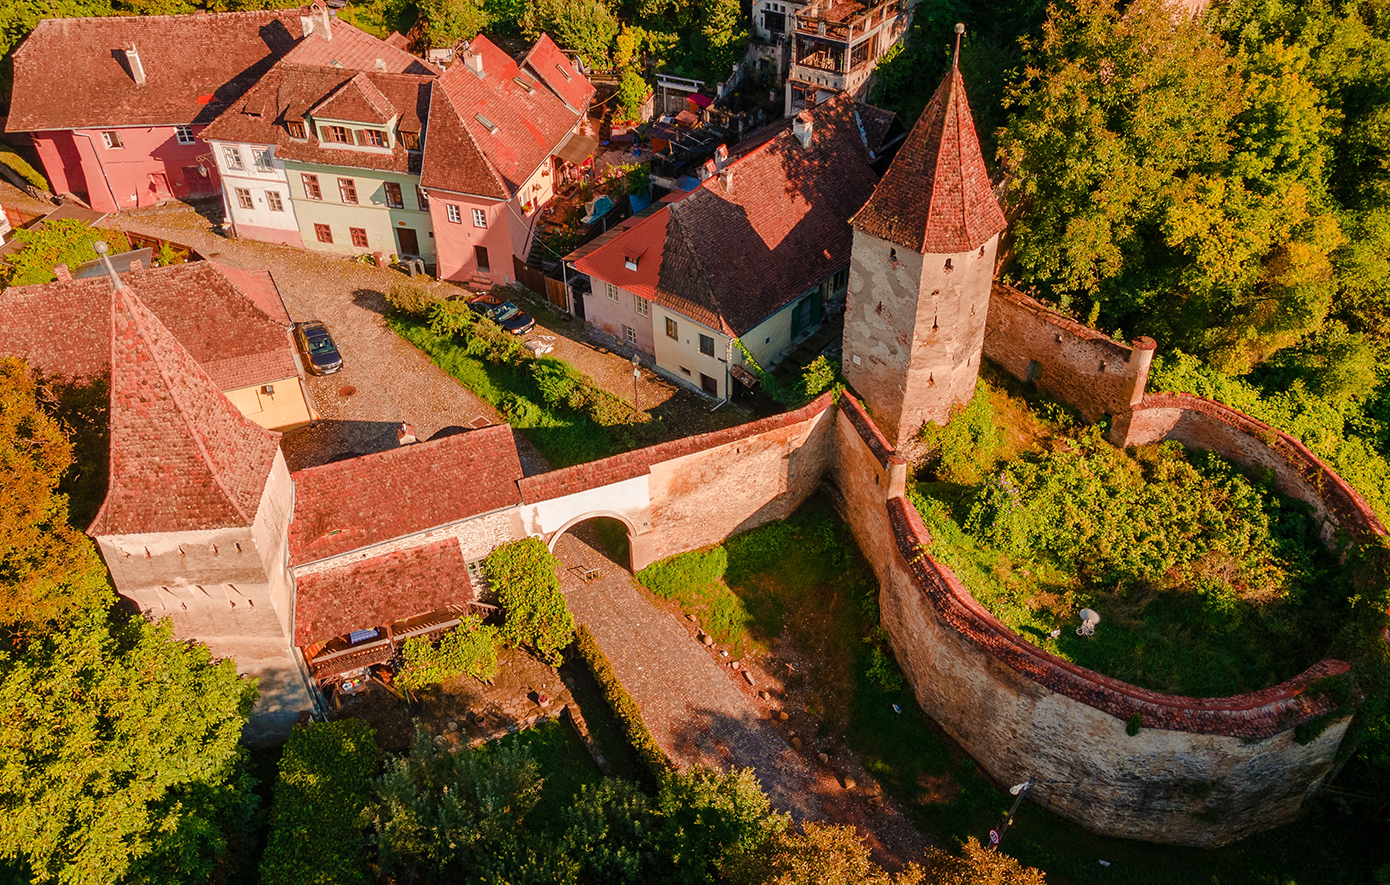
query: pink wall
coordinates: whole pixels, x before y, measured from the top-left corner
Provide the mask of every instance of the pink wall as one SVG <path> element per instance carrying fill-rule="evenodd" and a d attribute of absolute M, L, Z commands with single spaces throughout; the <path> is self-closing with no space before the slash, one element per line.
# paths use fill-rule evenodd
<path fill-rule="evenodd" d="M 436 240 L 439 279 L 468 283 L 478 275 L 474 247 L 481 246 L 487 250 L 490 270 L 488 276 L 493 284 L 501 284 L 515 278 L 513 263 L 513 244 L 506 203 L 489 201 L 436 191 L 430 191 L 430 212 Z M 476 208 L 483 209 L 487 218 L 487 228 L 479 228 L 474 225 L 472 211 Z M 447 207 L 451 203 L 459 208 L 461 224 L 449 221 Z"/>
<path fill-rule="evenodd" d="M 200 140 L 188 145 L 178 144 L 175 126 L 116 128 L 123 146 L 118 149 L 106 148 L 100 129 L 36 133 L 35 142 L 42 162 L 56 192 L 69 191 L 86 198 L 93 208 L 106 212 L 151 205 L 167 199 L 218 194 L 220 185 L 207 145 Z M 196 171 L 201 155 L 208 173 L 205 178 Z"/>
<path fill-rule="evenodd" d="M 592 291 L 584 296 L 585 320 L 595 327 L 626 343 L 624 325 L 636 330 L 636 348 L 649 355 L 654 353 L 653 322 L 648 308 L 649 316 L 641 316 L 636 312 L 635 295 L 631 292 L 618 288 L 616 303 L 607 297 L 605 281 L 591 275 Z"/>

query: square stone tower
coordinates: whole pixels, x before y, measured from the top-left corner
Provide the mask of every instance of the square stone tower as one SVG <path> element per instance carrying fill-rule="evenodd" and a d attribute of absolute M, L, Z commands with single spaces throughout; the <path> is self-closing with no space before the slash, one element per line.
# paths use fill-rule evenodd
<path fill-rule="evenodd" d="M 981 356 L 998 240 L 1007 223 L 991 188 L 959 71 L 953 65 L 865 206 L 852 218 L 853 244 L 844 331 L 844 375 L 872 412 L 878 426 L 896 447 L 912 440 L 926 421 L 945 423 L 954 404 L 968 402 L 973 395 Z"/>

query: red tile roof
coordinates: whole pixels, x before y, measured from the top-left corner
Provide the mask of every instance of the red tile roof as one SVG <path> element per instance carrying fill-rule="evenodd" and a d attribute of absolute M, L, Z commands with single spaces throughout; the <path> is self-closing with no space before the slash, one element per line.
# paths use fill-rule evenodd
<path fill-rule="evenodd" d="M 850 222 L 857 229 L 921 253 L 952 254 L 974 250 L 1007 227 L 1004 217 L 993 192 L 959 71 L 953 68 L 939 87 L 867 203 Z"/>
<path fill-rule="evenodd" d="M 13 97 L 7 131 L 38 131 L 100 126 L 172 125 L 210 122 L 294 46 L 302 32 L 298 10 L 282 10 L 207 14 L 44 19 L 15 52 Z M 144 87 L 136 86 L 123 51 L 135 46 L 148 82 Z"/>
<path fill-rule="evenodd" d="M 446 113 L 450 118 L 447 137 L 440 138 L 438 128 L 426 143 L 421 185 L 451 192 L 506 199 L 515 194 L 533 172 L 555 152 L 587 110 L 595 89 L 543 35 L 519 65 L 487 38 L 478 36 L 466 51 L 481 58 L 483 74 L 475 74 L 462 57 L 438 79 L 432 123 L 437 125 Z M 471 156 L 473 150 L 458 130 L 465 130 L 478 151 L 487 159 L 484 165 Z M 461 149 L 467 155 L 460 161 L 453 154 Z M 478 119 L 479 115 L 495 127 L 494 131 Z"/>
<path fill-rule="evenodd" d="M 691 194 L 670 207 L 656 300 L 692 319 L 731 335 L 742 335 L 784 306 L 849 263 L 853 235 L 847 219 L 870 195 L 877 180 L 861 120 L 868 109 L 841 95 L 809 111 L 814 126 L 809 148 L 802 147 L 788 121 L 753 149 L 731 158 L 725 168 L 731 179 L 726 186 L 723 173 L 712 176 Z"/>
<path fill-rule="evenodd" d="M 380 124 L 388 123 L 398 111 L 364 73 L 358 73 L 337 89 L 328 97 L 311 109 L 312 116 L 345 121 Z"/>
<path fill-rule="evenodd" d="M 623 223 L 627 226 L 619 235 L 575 261 L 573 266 L 581 272 L 651 300 L 658 300 L 657 290 L 670 213 L 668 206 L 662 205 L 654 213 L 642 217 L 634 216 Z M 627 263 L 630 258 L 636 258 L 637 270 L 628 269 Z"/>
<path fill-rule="evenodd" d="M 278 451 L 280 436 L 247 420 L 171 333 L 128 287 L 113 291 L 106 285 L 112 302 L 111 327 L 110 477 L 106 498 L 88 532 L 94 536 L 189 531 L 252 525 Z"/>
<path fill-rule="evenodd" d="M 429 88 L 432 76 L 354 71 L 330 67 L 308 67 L 282 61 L 266 74 L 246 96 L 219 116 L 201 134 L 207 140 L 275 145 L 278 157 L 310 163 L 419 174 L 419 153 L 408 151 L 399 139 L 391 153 L 322 146 L 311 128 L 303 140 L 290 139 L 286 121 L 301 121 L 354 80 L 367 84 L 382 97 L 371 101 L 388 104 L 399 113 L 397 126 L 402 132 L 422 134 L 429 108 Z M 366 94 L 355 87 L 357 100 L 344 99 L 345 112 L 352 103 L 352 112 L 367 112 Z"/>
<path fill-rule="evenodd" d="M 250 272 L 210 262 L 192 262 L 165 268 L 153 268 L 124 274 L 122 278 L 223 391 L 293 378 L 299 374 L 282 302 L 268 271 Z M 43 373 L 74 378 L 88 378 L 106 374 L 111 366 L 111 283 L 105 275 L 86 279 L 6 289 L 0 296 L 0 354 L 22 356 Z"/>
<path fill-rule="evenodd" d="M 377 60 L 383 61 L 385 72 L 427 75 L 440 73 L 439 67 L 406 52 L 402 35 L 393 34 L 385 40 L 373 36 L 344 21 L 334 18 L 330 26 L 331 40 L 323 37 L 317 30 L 306 36 L 283 58 L 286 62 L 305 66 L 338 67 L 351 71 L 377 71 Z M 399 45 L 393 40 L 400 37 Z"/>
<path fill-rule="evenodd" d="M 296 577 L 295 620 L 295 645 L 302 647 L 361 629 L 368 629 L 451 606 L 471 602 L 475 596 L 457 540 L 451 538 L 420 547 L 367 559 L 350 565 Z"/>
<path fill-rule="evenodd" d="M 517 482 L 523 474 L 511 428 L 505 424 L 485 428 L 299 471 L 293 474 L 296 487 L 296 506 L 289 539 L 292 562 L 300 564 L 334 556 L 520 503 Z"/>

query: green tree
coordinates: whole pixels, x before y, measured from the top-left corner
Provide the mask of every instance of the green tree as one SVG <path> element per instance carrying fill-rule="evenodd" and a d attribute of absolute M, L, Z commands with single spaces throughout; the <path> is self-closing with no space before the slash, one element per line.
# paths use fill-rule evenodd
<path fill-rule="evenodd" d="M 371 779 L 378 769 L 378 752 L 372 728 L 364 722 L 350 719 L 329 723 L 312 723 L 294 728 L 281 759 L 272 808 L 270 834 L 260 870 L 263 885 L 364 885 L 369 882 L 364 818 L 374 797 Z"/>
<path fill-rule="evenodd" d="M 484 624 L 477 616 L 464 616 L 457 627 L 445 633 L 436 644 L 429 637 L 412 637 L 406 641 L 403 651 L 405 666 L 399 674 L 399 684 L 408 689 L 414 690 L 461 675 L 490 682 L 498 673 L 497 648 L 499 641 L 497 628 Z"/>
<path fill-rule="evenodd" d="M 419 0 L 420 16 L 425 23 L 425 32 L 432 47 L 453 47 L 466 40 L 471 40 L 488 26 L 489 18 L 481 0 Z"/>
<path fill-rule="evenodd" d="M 747 880 L 751 885 L 807 885 L 832 882 L 842 885 L 920 885 L 923 881 L 923 872 L 917 864 L 910 864 L 898 875 L 890 875 L 871 860 L 868 848 L 853 826 L 836 826 L 807 820 L 799 831 L 789 828 L 775 839 L 764 869 L 758 869 L 758 878 Z"/>
<path fill-rule="evenodd" d="M 634 70 L 626 70 L 622 75 L 618 87 L 615 111 L 615 119 L 623 121 L 638 121 L 647 97 L 652 93 L 652 89 L 642 75 Z"/>
<path fill-rule="evenodd" d="M 1045 885 L 1045 877 L 1041 871 L 1021 865 L 1016 859 L 1002 852 L 986 849 L 973 836 L 968 838 L 959 855 L 952 855 L 938 847 L 930 846 L 926 849 L 926 859 L 936 885 Z"/>
<path fill-rule="evenodd" d="M 57 487 L 72 460 L 73 449 L 59 422 L 38 406 L 36 383 L 22 360 L 0 358 L 0 462 L 5 478 L 0 488 L 0 629 L 21 638 L 41 629 L 49 622 L 91 609 L 104 610 L 112 601 L 105 569 L 92 542 L 68 524 L 68 497 L 57 493 Z"/>
<path fill-rule="evenodd" d="M 0 268 L 0 284 L 18 286 L 46 283 L 56 279 L 53 268 L 62 262 L 72 268 L 83 262 L 98 258 L 92 244 L 99 240 L 105 241 L 113 254 L 131 249 L 129 239 L 120 231 L 93 229 L 83 222 L 73 219 L 46 221 L 40 229 L 17 230 L 13 239 L 26 245 L 23 249 L 7 258 Z"/>
<path fill-rule="evenodd" d="M 562 48 L 576 52 L 590 68 L 607 68 L 610 50 L 619 31 L 619 24 L 609 7 L 601 0 L 537 0 L 523 23 L 523 32 L 532 40 L 543 32 L 548 33 Z"/>
<path fill-rule="evenodd" d="M 542 658 L 558 664 L 561 650 L 567 646 L 573 637 L 576 627 L 572 613 L 567 608 L 556 571 L 559 562 L 539 539 L 528 538 L 498 547 L 484 560 L 483 569 L 504 613 L 503 637 L 512 645 L 529 645 Z"/>
<path fill-rule="evenodd" d="M 767 850 L 773 838 L 784 831 L 789 824 L 788 818 L 773 811 L 752 770 L 748 769 L 717 772 L 701 766 L 686 772 L 675 772 L 665 778 L 656 800 L 662 823 L 658 841 L 662 855 L 670 866 L 661 881 L 684 883 L 709 883 L 717 881 L 721 875 L 753 862 Z"/>
<path fill-rule="evenodd" d="M 565 831 L 562 840 L 568 852 L 579 864 L 578 877 L 581 882 L 602 882 L 611 885 L 638 885 L 657 880 L 661 857 L 654 835 L 658 825 L 655 804 L 634 782 L 609 778 L 595 786 L 584 786 L 564 812 Z"/>
<path fill-rule="evenodd" d="M 27 862 L 36 882 L 107 883 L 126 881 L 206 881 L 227 844 L 221 822 L 244 814 L 249 797 L 239 776 L 239 737 L 255 696 L 255 681 L 238 678 L 232 660 L 213 662 L 205 646 L 173 641 L 168 624 L 152 624 L 139 617 L 109 622 L 104 611 L 91 611 L 73 625 L 29 642 L 22 651 L 0 654 L 0 857 Z"/>

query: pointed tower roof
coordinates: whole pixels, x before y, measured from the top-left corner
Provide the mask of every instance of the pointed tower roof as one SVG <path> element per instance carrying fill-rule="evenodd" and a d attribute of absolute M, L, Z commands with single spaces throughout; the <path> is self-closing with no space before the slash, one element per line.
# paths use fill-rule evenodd
<path fill-rule="evenodd" d="M 113 291 L 112 326 L 110 477 L 106 498 L 88 533 L 104 535 L 188 531 L 250 525 L 254 520 L 277 452 L 280 434 L 266 430 L 244 418 L 182 345 L 130 289 L 123 286 Z"/>
<path fill-rule="evenodd" d="M 950 254 L 966 252 L 977 248 L 1006 228 L 1006 221 L 991 187 L 959 70 L 954 66 L 939 87 L 867 203 L 850 222 L 857 229 L 921 253 Z"/>

